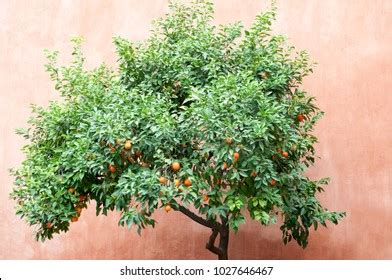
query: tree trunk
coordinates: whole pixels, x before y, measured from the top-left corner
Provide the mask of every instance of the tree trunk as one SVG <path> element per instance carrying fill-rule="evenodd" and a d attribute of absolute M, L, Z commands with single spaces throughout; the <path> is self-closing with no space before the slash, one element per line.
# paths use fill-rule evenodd
<path fill-rule="evenodd" d="M 200 216 L 192 212 L 188 209 L 181 205 L 174 209 L 181 212 L 190 218 L 194 221 L 204 226 L 211 228 L 212 232 L 208 242 L 207 241 L 206 247 L 208 250 L 217 255 L 219 260 L 228 260 L 228 255 L 229 233 L 229 229 L 228 218 L 221 216 L 221 223 L 215 221 L 207 220 Z M 219 234 L 219 245 L 217 248 L 215 245 L 215 240 Z"/>
<path fill-rule="evenodd" d="M 229 233 L 229 226 L 227 222 L 227 218 L 225 218 L 221 217 L 222 223 L 217 226 L 212 228 L 212 233 L 207 244 L 206 243 L 206 248 L 213 253 L 217 255 L 219 260 L 228 260 L 228 255 Z M 219 245 L 217 248 L 214 243 L 219 233 Z"/>
<path fill-rule="evenodd" d="M 220 233 L 220 238 L 219 247 L 221 252 L 222 253 L 218 255 L 218 259 L 221 260 L 228 260 L 228 253 L 229 235 L 229 227 L 227 223 L 227 221 L 224 225 L 223 223 L 222 226 Z"/>

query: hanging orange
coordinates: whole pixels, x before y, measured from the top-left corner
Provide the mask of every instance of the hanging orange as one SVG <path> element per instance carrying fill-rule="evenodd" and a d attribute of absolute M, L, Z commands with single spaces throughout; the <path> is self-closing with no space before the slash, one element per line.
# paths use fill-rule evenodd
<path fill-rule="evenodd" d="M 181 167 L 180 163 L 178 162 L 173 162 L 171 166 L 172 170 L 175 172 L 179 171 Z"/>
<path fill-rule="evenodd" d="M 190 179 L 188 178 L 184 180 L 184 184 L 187 188 L 188 187 L 192 186 L 192 183 Z"/>
<path fill-rule="evenodd" d="M 172 210 L 172 207 L 170 205 L 166 205 L 165 208 L 165 210 L 167 213 Z"/>

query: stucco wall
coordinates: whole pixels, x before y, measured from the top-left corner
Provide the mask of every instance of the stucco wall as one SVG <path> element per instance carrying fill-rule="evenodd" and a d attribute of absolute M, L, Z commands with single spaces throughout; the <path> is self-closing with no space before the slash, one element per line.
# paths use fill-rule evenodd
<path fill-rule="evenodd" d="M 305 81 L 305 89 L 317 96 L 318 104 L 327 113 L 317 127 L 316 133 L 319 137 L 318 154 L 321 158 L 309 174 L 316 177 L 330 176 L 332 180 L 327 192 L 319 196 L 328 208 L 347 211 L 348 215 L 340 225 L 312 232 L 309 247 L 304 251 L 295 244 L 283 246 L 278 226 L 266 228 L 250 221 L 230 240 L 230 256 L 234 259 L 258 258 L 279 259 L 392 259 L 392 113 L 392 47 L 392 1 L 388 0 L 306 0 L 279 0 L 279 19 L 274 25 L 276 31 L 288 35 L 297 47 L 307 49 L 318 64 L 314 74 Z M 103 61 L 114 64 L 114 48 L 111 42 L 112 35 L 120 35 L 136 40 L 147 38 L 151 20 L 167 12 L 167 2 L 162 0 L 131 1 L 13 0 L 0 0 L 0 242 L 0 259 L 178 259 L 207 259 L 216 257 L 203 248 L 210 232 L 178 213 L 159 214 L 157 229 L 143 231 L 141 238 L 133 231 L 117 227 L 117 214 L 96 218 L 93 205 L 84 214 L 78 223 L 72 225 L 70 231 L 44 243 L 35 242 L 30 228 L 14 214 L 13 202 L 7 197 L 13 185 L 7 169 L 19 165 L 23 157 L 20 150 L 24 140 L 14 134 L 14 129 L 25 125 L 30 112 L 29 103 L 47 104 L 50 99 L 58 98 L 44 70 L 43 48 L 60 50 L 65 61 L 69 56 L 69 37 L 82 34 L 86 40 L 84 48 L 91 67 Z M 243 20 L 248 26 L 256 14 L 264 7 L 266 0 L 218 0 L 216 4 L 216 22 L 221 23 Z"/>

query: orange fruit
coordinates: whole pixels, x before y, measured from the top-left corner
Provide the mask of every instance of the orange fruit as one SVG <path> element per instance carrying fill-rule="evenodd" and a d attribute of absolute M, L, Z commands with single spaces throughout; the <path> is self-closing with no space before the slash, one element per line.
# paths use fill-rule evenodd
<path fill-rule="evenodd" d="M 240 159 L 240 154 L 237 152 L 235 152 L 233 156 L 234 157 L 234 161 L 238 161 L 239 157 Z"/>
<path fill-rule="evenodd" d="M 252 177 L 256 177 L 257 176 L 257 172 L 256 171 L 252 171 L 251 175 Z"/>
<path fill-rule="evenodd" d="M 228 164 L 225 162 L 224 161 L 222 168 L 222 170 L 226 170 L 228 168 Z"/>
<path fill-rule="evenodd" d="M 68 189 L 69 194 L 70 193 L 74 193 L 75 192 L 75 188 L 71 187 Z"/>
<path fill-rule="evenodd" d="M 49 229 L 53 228 L 53 224 L 51 222 L 47 222 L 49 223 L 46 223 L 46 228 Z"/>
<path fill-rule="evenodd" d="M 181 185 L 181 181 L 179 179 L 175 179 L 174 182 L 176 187 L 179 187 Z"/>
<path fill-rule="evenodd" d="M 173 162 L 171 166 L 172 170 L 175 172 L 179 171 L 181 167 L 180 163 L 178 162 Z"/>
<path fill-rule="evenodd" d="M 305 118 L 303 114 L 298 114 L 297 116 L 297 120 L 300 122 L 304 121 Z"/>
<path fill-rule="evenodd" d="M 110 164 L 109 165 L 109 170 L 111 173 L 115 173 L 116 171 L 116 167 L 114 165 Z"/>
<path fill-rule="evenodd" d="M 165 177 L 161 176 L 159 179 L 159 182 L 164 185 L 167 183 L 167 179 Z"/>
<path fill-rule="evenodd" d="M 270 181 L 270 185 L 273 186 L 275 186 L 277 182 L 275 181 L 277 180 L 271 179 Z"/>
<path fill-rule="evenodd" d="M 192 186 L 192 183 L 190 179 L 188 178 L 184 180 L 184 184 L 187 188 L 188 187 Z"/>
<path fill-rule="evenodd" d="M 204 195 L 203 197 L 203 201 L 206 202 L 208 202 L 209 198 L 208 195 Z"/>
<path fill-rule="evenodd" d="M 130 150 L 132 148 L 132 144 L 131 140 L 127 140 L 124 145 L 124 149 L 126 150 Z"/>
<path fill-rule="evenodd" d="M 172 207 L 170 205 L 166 205 L 165 208 L 165 210 L 167 213 L 172 210 Z"/>
<path fill-rule="evenodd" d="M 77 222 L 78 221 L 78 217 L 72 217 L 71 220 L 71 222 Z"/>
<path fill-rule="evenodd" d="M 284 151 L 283 150 L 282 155 L 283 157 L 287 158 L 289 156 L 288 152 Z"/>

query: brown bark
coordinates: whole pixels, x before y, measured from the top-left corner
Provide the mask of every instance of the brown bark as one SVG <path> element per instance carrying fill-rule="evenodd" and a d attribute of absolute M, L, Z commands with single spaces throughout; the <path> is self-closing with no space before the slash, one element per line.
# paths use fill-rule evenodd
<path fill-rule="evenodd" d="M 212 232 L 206 245 L 206 249 L 213 253 L 217 255 L 219 260 L 227 260 L 228 258 L 229 231 L 228 219 L 222 216 L 221 217 L 221 223 L 205 219 L 197 215 L 188 209 L 183 206 L 179 205 L 177 209 L 175 209 L 179 211 L 190 218 L 194 221 L 204 226 L 211 228 Z M 218 248 L 215 244 L 216 239 L 219 234 L 219 245 Z"/>

